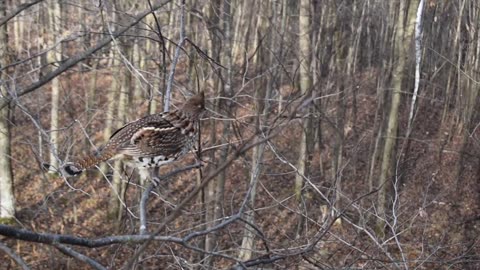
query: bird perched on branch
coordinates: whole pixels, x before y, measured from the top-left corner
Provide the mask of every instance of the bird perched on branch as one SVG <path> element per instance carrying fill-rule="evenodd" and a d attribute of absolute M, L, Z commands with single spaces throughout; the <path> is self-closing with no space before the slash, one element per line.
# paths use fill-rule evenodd
<path fill-rule="evenodd" d="M 149 115 L 125 125 L 113 133 L 108 142 L 95 154 L 90 155 L 76 161 L 67 163 L 60 169 L 64 176 L 75 176 L 80 174 L 87 169 L 100 163 L 115 158 L 119 158 L 129 163 L 138 168 L 147 168 L 158 167 L 176 160 L 183 155 L 189 152 L 193 145 L 198 129 L 196 125 L 205 109 L 204 95 L 203 91 L 184 102 L 186 103 L 177 110 Z"/>

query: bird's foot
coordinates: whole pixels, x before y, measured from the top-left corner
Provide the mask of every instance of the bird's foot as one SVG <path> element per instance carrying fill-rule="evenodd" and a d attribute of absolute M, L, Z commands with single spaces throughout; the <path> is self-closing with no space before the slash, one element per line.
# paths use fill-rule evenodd
<path fill-rule="evenodd" d="M 158 177 L 152 177 L 151 179 L 152 185 L 153 183 L 154 188 L 156 188 L 160 185 L 161 179 Z"/>

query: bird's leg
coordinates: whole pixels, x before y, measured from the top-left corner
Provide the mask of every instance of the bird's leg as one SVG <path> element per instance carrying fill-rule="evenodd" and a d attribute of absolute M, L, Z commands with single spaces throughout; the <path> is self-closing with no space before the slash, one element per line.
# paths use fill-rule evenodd
<path fill-rule="evenodd" d="M 144 168 L 140 167 L 142 168 L 138 168 L 140 177 L 140 183 L 143 187 L 150 179 L 151 181 L 151 172 L 148 168 Z M 155 186 L 155 183 L 154 184 Z"/>
<path fill-rule="evenodd" d="M 199 152 L 196 145 L 193 145 L 193 154 L 196 161 L 196 164 L 192 166 L 204 167 L 208 162 L 208 160 L 204 160 L 201 155 L 201 152 Z"/>
<path fill-rule="evenodd" d="M 160 182 L 160 178 L 156 177 L 155 178 L 155 173 L 152 173 L 152 170 L 149 168 L 138 168 L 140 177 L 140 184 L 143 186 L 145 186 L 150 180 L 155 188 L 158 187 L 158 186 Z"/>
<path fill-rule="evenodd" d="M 204 166 L 208 165 L 209 161 L 208 157 L 202 157 L 198 155 L 194 154 L 196 163 L 190 166 L 193 166 L 195 168 L 206 167 Z"/>
<path fill-rule="evenodd" d="M 152 183 L 153 183 L 155 188 L 159 186 L 160 184 L 161 179 L 159 175 L 159 173 L 160 167 L 155 167 L 157 168 L 152 169 L 151 174 Z"/>

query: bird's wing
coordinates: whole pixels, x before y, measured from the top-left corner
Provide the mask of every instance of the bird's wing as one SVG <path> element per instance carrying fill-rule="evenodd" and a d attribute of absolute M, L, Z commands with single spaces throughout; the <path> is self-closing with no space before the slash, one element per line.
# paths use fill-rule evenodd
<path fill-rule="evenodd" d="M 139 128 L 145 125 L 151 125 L 155 124 L 157 126 L 155 127 L 163 128 L 167 128 L 173 126 L 168 120 L 161 117 L 159 117 L 155 115 L 149 115 L 144 117 L 128 123 L 123 126 L 117 130 L 110 136 L 109 140 L 113 139 L 115 137 L 119 137 L 119 136 L 123 137 L 123 135 L 131 135 L 132 130 L 134 132 L 138 131 Z M 125 134 L 125 133 L 129 133 L 130 134 Z"/>
<path fill-rule="evenodd" d="M 162 118 L 158 118 L 153 120 L 144 119 L 141 123 L 132 122 L 122 129 L 130 131 L 120 133 L 128 133 L 123 142 L 118 149 L 121 153 L 131 156 L 152 157 L 161 155 L 168 157 L 180 152 L 186 139 L 186 135 L 182 134 L 180 128 L 176 127 L 166 119 Z"/>

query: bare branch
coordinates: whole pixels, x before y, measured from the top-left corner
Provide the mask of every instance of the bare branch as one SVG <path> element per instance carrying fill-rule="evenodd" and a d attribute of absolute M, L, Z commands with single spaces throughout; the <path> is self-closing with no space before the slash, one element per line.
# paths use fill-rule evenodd
<path fill-rule="evenodd" d="M 17 15 L 24 10 L 28 9 L 30 7 L 43 1 L 45 0 L 34 0 L 33 2 L 20 4 L 15 10 L 5 16 L 4 18 L 0 19 L 0 26 L 6 23 Z"/>
<path fill-rule="evenodd" d="M 19 229 L 9 226 L 0 224 L 0 235 L 26 241 L 53 245 L 57 243 L 81 246 L 92 248 L 106 246 L 114 244 L 131 243 L 141 243 L 151 239 L 161 241 L 181 243 L 183 240 L 177 237 L 164 237 L 158 236 L 152 237 L 152 235 L 131 235 L 111 236 L 102 238 L 92 239 L 77 237 L 72 235 L 41 233 L 34 232 L 24 229 Z"/>
<path fill-rule="evenodd" d="M 55 247 L 63 253 L 72 257 L 76 259 L 86 263 L 95 269 L 100 270 L 106 270 L 107 268 L 103 266 L 94 260 L 80 253 L 69 247 L 59 244 L 54 244 Z"/>
<path fill-rule="evenodd" d="M 21 257 L 14 252 L 8 247 L 1 242 L 0 243 L 0 250 L 2 250 L 9 256 L 24 270 L 28 270 L 30 269 L 29 267 Z"/>

